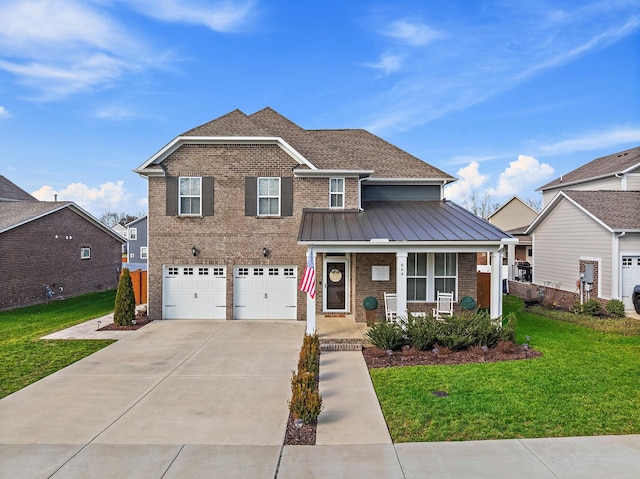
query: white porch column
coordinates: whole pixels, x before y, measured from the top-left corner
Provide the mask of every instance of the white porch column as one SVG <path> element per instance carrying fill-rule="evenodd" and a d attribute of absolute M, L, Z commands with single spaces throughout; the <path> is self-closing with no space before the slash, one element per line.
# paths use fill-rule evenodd
<path fill-rule="evenodd" d="M 315 334 L 316 330 L 316 295 L 312 299 L 311 295 L 307 294 L 307 311 L 306 330 L 306 334 L 311 335 Z M 307 258 L 311 253 L 312 257 L 312 261 L 315 269 L 316 263 L 316 254 L 312 247 L 309 247 L 307 253 Z M 317 274 L 315 281 L 317 286 Z"/>
<path fill-rule="evenodd" d="M 507 276 L 508 280 L 513 281 L 514 279 L 515 254 L 515 246 L 517 246 L 513 243 L 509 243 L 508 246 L 508 274 Z"/>
<path fill-rule="evenodd" d="M 491 296 L 490 315 L 492 319 L 501 318 L 502 314 L 502 260 L 503 256 L 501 248 L 500 250 L 491 253 Z"/>
<path fill-rule="evenodd" d="M 406 316 L 407 312 L 407 264 L 408 252 L 396 252 L 396 283 L 397 305 L 397 316 Z"/>

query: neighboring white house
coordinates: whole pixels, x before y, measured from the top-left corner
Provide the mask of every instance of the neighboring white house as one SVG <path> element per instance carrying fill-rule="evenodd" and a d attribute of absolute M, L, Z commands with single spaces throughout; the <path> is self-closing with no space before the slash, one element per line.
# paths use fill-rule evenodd
<path fill-rule="evenodd" d="M 640 284 L 640 147 L 631 149 L 594 160 L 540 188 L 545 206 L 543 210 L 524 233 L 532 235 L 533 249 L 533 283 L 546 291 L 547 299 L 553 294 L 553 302 L 569 308 L 576 300 L 584 301 L 589 298 L 597 298 L 601 300 L 618 299 L 623 301 L 626 309 L 632 309 L 631 296 L 634 284 Z"/>

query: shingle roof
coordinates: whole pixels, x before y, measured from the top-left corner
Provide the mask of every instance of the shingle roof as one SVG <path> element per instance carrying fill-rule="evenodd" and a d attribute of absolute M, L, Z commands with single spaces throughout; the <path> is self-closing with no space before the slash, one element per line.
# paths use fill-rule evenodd
<path fill-rule="evenodd" d="M 0 174 L 0 201 L 37 201 L 37 199 L 16 185 L 6 178 Z"/>
<path fill-rule="evenodd" d="M 363 202 L 364 211 L 304 210 L 298 240 L 304 242 L 348 242 L 369 241 L 377 239 L 387 239 L 391 241 L 432 242 L 480 241 L 497 242 L 512 236 L 469 212 L 451 201 L 415 201 L 411 202 Z"/>
<path fill-rule="evenodd" d="M 537 190 L 545 190 L 597 178 L 612 176 L 635 166 L 640 167 L 640 146 L 596 159 L 542 186 Z"/>
<path fill-rule="evenodd" d="M 66 205 L 70 205 L 70 202 L 52 202 L 30 201 L 17 201 L 13 202 L 4 202 L 0 203 L 0 232 L 1 232 L 39 217 L 47 214 Z"/>
<path fill-rule="evenodd" d="M 605 190 L 597 191 L 587 191 L 563 190 L 564 194 L 577 203 L 613 230 L 640 230 L 640 191 L 609 191 Z"/>
<path fill-rule="evenodd" d="M 271 108 L 266 108 L 247 116 L 238 109 L 232 112 L 186 132 L 183 136 L 269 136 L 282 138 L 317 168 L 322 170 L 345 169 L 375 171 L 374 178 L 412 178 L 439 179 L 454 181 L 454 177 L 389 143 L 365 130 L 359 129 L 317 130 L 307 130 L 292 122 Z"/>

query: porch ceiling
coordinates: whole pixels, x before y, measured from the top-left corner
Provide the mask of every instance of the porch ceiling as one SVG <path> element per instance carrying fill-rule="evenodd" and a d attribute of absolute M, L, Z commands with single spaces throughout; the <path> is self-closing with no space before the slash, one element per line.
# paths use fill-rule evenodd
<path fill-rule="evenodd" d="M 298 241 L 303 243 L 342 242 L 363 242 L 380 240 L 394 242 L 474 242 L 499 242 L 512 236 L 454 203 L 446 201 L 437 201 L 364 202 L 362 206 L 364 211 L 346 210 L 325 210 L 308 209 L 303 212 L 299 233 Z"/>

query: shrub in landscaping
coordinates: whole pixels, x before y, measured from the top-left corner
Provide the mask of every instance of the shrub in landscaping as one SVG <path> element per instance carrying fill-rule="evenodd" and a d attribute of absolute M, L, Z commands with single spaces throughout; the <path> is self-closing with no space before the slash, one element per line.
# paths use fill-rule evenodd
<path fill-rule="evenodd" d="M 131 325 L 136 316 L 135 307 L 136 306 L 135 297 L 131 277 L 128 268 L 124 268 L 120 278 L 116 294 L 114 313 L 114 323 L 121 326 L 126 326 Z"/>
<path fill-rule="evenodd" d="M 410 314 L 404 324 L 407 341 L 415 348 L 421 351 L 430 350 L 436 343 L 438 339 L 440 324 L 438 320 L 431 316 L 419 316 L 417 317 Z"/>
<path fill-rule="evenodd" d="M 611 299 L 606 304 L 605 309 L 608 315 L 615 317 L 626 317 L 624 303 L 620 300 L 616 299 Z"/>
<path fill-rule="evenodd" d="M 299 356 L 298 365 L 298 370 L 292 373 L 291 388 L 292 394 L 289 403 L 289 409 L 292 416 L 296 419 L 300 419 L 306 424 L 310 424 L 315 423 L 322 409 L 322 398 L 319 392 L 318 382 L 320 349 L 319 338 L 317 334 L 305 335 Z"/>
<path fill-rule="evenodd" d="M 385 321 L 374 324 L 363 336 L 376 347 L 386 350 L 395 350 L 402 346 L 404 339 L 404 331 L 398 323 Z"/>
<path fill-rule="evenodd" d="M 472 315 L 456 315 L 444 319 L 441 323 L 438 334 L 437 342 L 442 345 L 456 351 L 464 350 L 476 345 L 484 345 L 488 347 L 494 347 L 501 340 L 511 340 L 515 332 L 515 315 L 508 315 L 501 323 L 492 320 L 488 312 L 484 311 L 479 311 Z"/>
<path fill-rule="evenodd" d="M 320 347 L 319 338 L 317 334 L 305 335 L 299 356 L 298 365 L 298 371 L 306 371 L 315 375 L 319 374 L 319 363 Z"/>
<path fill-rule="evenodd" d="M 592 298 L 582 304 L 582 309 L 581 307 L 583 313 L 588 314 L 594 316 L 600 315 L 602 312 L 602 306 L 598 300 Z"/>
<path fill-rule="evenodd" d="M 318 390 L 314 375 L 306 372 L 294 374 L 292 381 L 292 397 L 289 405 L 290 411 L 294 418 L 300 419 L 306 424 L 310 424 L 315 423 L 322 409 L 322 398 Z M 317 387 L 310 387 L 315 383 Z"/>

